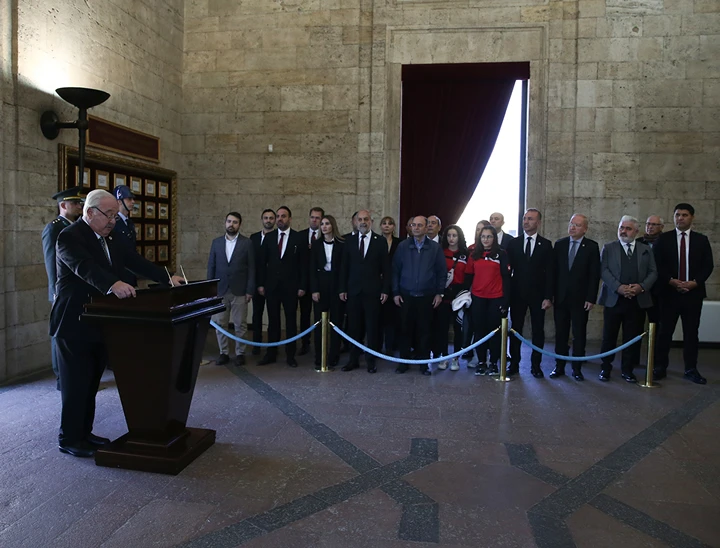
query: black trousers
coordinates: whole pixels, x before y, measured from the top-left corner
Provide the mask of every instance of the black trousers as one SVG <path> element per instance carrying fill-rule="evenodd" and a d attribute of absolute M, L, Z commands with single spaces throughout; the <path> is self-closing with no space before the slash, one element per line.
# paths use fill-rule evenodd
<path fill-rule="evenodd" d="M 282 286 L 278 286 L 266 295 L 266 301 L 268 312 L 269 321 L 268 330 L 268 342 L 276 342 L 280 340 L 281 330 L 280 310 L 282 306 L 285 316 L 286 334 L 286 338 L 294 337 L 297 333 L 297 317 L 298 297 L 296 288 L 289 288 Z M 287 359 L 294 358 L 296 351 L 296 342 L 292 342 L 285 345 Z M 277 355 L 277 347 L 268 347 L 267 355 L 272 357 Z"/>
<path fill-rule="evenodd" d="M 348 334 L 355 340 L 362 342 L 364 333 L 366 336 L 366 346 L 375 351 L 380 351 L 379 339 L 381 320 L 381 304 L 379 294 L 367 295 L 362 294 L 358 295 L 348 295 L 347 304 Z M 349 364 L 359 364 L 360 350 L 357 346 L 351 345 Z M 367 366 L 372 367 L 376 358 L 367 352 L 365 356 Z"/>
<path fill-rule="evenodd" d="M 57 358 L 55 337 L 51 337 L 51 359 L 52 369 L 55 375 L 56 379 L 60 380 L 59 379 L 59 366 Z"/>
<path fill-rule="evenodd" d="M 624 344 L 643 332 L 645 313 L 639 306 L 635 298 L 629 299 L 619 296 L 618 301 L 614 307 L 604 307 L 603 318 L 603 331 L 601 347 L 601 353 L 611 350 L 617 346 L 617 338 L 622 327 L 622 340 Z M 640 363 L 641 340 L 622 351 L 621 372 L 627 374 L 632 373 L 633 368 Z M 602 359 L 602 369 L 607 372 L 611 371 L 614 354 Z"/>
<path fill-rule="evenodd" d="M 432 303 L 434 296 L 427 296 L 415 297 L 402 295 L 403 301 L 400 311 L 401 338 L 400 357 L 404 359 L 410 359 L 411 355 L 410 345 L 414 343 L 414 359 L 425 359 L 430 357 L 431 331 L 431 324 L 430 319 L 433 312 Z"/>
<path fill-rule="evenodd" d="M 483 338 L 490 332 L 500 326 L 501 320 L 501 315 L 500 308 L 503 298 L 497 298 L 492 299 L 484 298 L 480 298 L 473 295 L 470 313 L 473 317 L 474 339 L 477 341 Z M 500 333 L 496 333 L 490 340 L 477 347 L 476 352 L 479 362 L 485 362 L 488 350 L 490 353 L 490 363 L 497 364 L 500 357 L 500 348 L 501 338 Z"/>
<path fill-rule="evenodd" d="M 304 296 L 298 298 L 300 309 L 300 332 L 304 331 L 310 327 L 312 312 L 314 307 L 314 303 L 311 296 L 311 292 L 307 291 Z M 311 334 L 309 334 L 302 338 L 302 346 L 309 347 L 311 338 Z"/>
<path fill-rule="evenodd" d="M 457 311 L 453 311 L 451 301 L 444 301 L 435 309 L 436 327 L 434 324 L 432 336 L 434 341 L 433 346 L 433 357 L 446 356 L 450 353 L 448 349 L 449 344 L 449 329 L 451 323 L 453 328 L 453 352 L 459 351 L 463 346 L 463 332 L 462 325 L 456 321 L 457 315 Z"/>
<path fill-rule="evenodd" d="M 656 347 L 656 352 L 655 368 L 661 371 L 665 371 L 669 364 L 669 353 L 673 335 L 678 319 L 682 320 L 683 336 L 683 358 L 686 372 L 697 369 L 699 339 L 698 334 L 703 300 L 690 292 L 686 294 L 679 293 L 669 296 L 664 296 L 660 303 L 660 327 Z"/>
<path fill-rule="evenodd" d="M 545 316 L 545 310 L 542 309 L 542 299 L 527 301 L 523 299 L 513 299 L 510 304 L 510 313 L 512 328 L 522 336 L 526 312 L 530 311 L 532 334 L 532 343 L 539 348 L 544 348 L 545 336 L 544 326 Z M 519 365 L 521 358 L 521 343 L 517 337 L 510 335 L 510 345 L 511 365 L 516 369 Z M 542 360 L 542 355 L 533 349 L 531 356 L 531 365 L 533 369 L 539 368 Z"/>
<path fill-rule="evenodd" d="M 265 309 L 266 300 L 265 296 L 261 295 L 256 292 L 252 298 L 253 308 L 252 319 L 253 341 L 256 342 L 262 342 L 263 338 L 262 333 L 262 325 L 264 309 Z"/>
<path fill-rule="evenodd" d="M 104 344 L 88 342 L 81 339 L 68 339 L 55 337 L 55 352 L 60 371 L 60 380 L 62 407 L 59 435 L 59 442 L 70 445 L 85 440 L 92 431 L 95 414 L 95 400 L 102 374 L 107 362 L 107 352 Z"/>
<path fill-rule="evenodd" d="M 382 331 L 381 336 L 384 346 L 386 354 L 392 354 L 398 349 L 398 341 L 397 328 L 399 321 L 399 310 L 390 295 L 385 303 L 381 307 L 382 313 Z"/>
<path fill-rule="evenodd" d="M 553 308 L 554 310 L 554 319 L 556 330 L 555 353 L 562 355 L 569 355 L 570 346 L 569 342 L 570 333 L 572 329 L 572 356 L 585 356 L 586 352 L 587 327 L 589 312 L 584 310 L 584 301 L 580 303 L 567 300 L 564 302 L 555 304 Z M 574 371 L 580 371 L 584 362 L 576 361 L 571 362 Z M 559 368 L 564 368 L 566 364 L 566 360 L 556 359 L 556 366 Z"/>
<path fill-rule="evenodd" d="M 314 302 L 314 317 L 316 322 L 322 320 L 322 312 L 329 312 L 329 320 L 341 328 L 345 309 L 345 303 L 341 301 L 333 280 L 334 274 L 331 272 L 321 272 L 319 275 L 319 288 L 320 298 L 319 302 Z M 337 363 L 340 352 L 340 336 L 330 327 L 329 353 L 328 358 L 330 363 Z M 314 330 L 315 338 L 315 360 L 316 364 L 321 362 L 322 342 L 322 330 L 320 325 Z"/>

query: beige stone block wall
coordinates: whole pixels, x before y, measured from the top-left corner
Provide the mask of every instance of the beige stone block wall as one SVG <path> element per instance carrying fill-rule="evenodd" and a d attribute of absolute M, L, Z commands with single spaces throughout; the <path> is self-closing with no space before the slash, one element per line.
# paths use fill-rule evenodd
<path fill-rule="evenodd" d="M 56 87 L 77 86 L 101 89 L 112 94 L 108 102 L 92 110 L 92 114 L 161 138 L 162 166 L 171 169 L 180 168 L 184 13 L 182 0 L 141 0 L 127 5 L 105 0 L 93 2 L 42 2 L 35 0 L 20 0 L 16 2 L 2 2 L 1 20 L 14 22 L 15 26 L 2 24 L 1 58 L 2 65 L 1 156 L 3 225 L 1 295 L 0 382 L 50 367 L 50 344 L 47 332 L 50 305 L 47 301 L 47 283 L 40 238 L 43 227 L 57 215 L 57 207 L 49 197 L 57 191 L 58 179 L 57 147 L 59 142 L 77 146 L 78 132 L 65 129 L 56 141 L 47 141 L 40 132 L 39 117 L 44 110 L 54 110 L 64 120 L 76 120 L 78 111 L 53 94 Z"/>

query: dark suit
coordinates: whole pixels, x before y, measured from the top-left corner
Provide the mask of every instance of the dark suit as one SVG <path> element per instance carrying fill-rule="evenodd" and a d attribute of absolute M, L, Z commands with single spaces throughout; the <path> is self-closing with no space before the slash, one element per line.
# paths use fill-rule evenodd
<path fill-rule="evenodd" d="M 266 301 L 265 296 L 258 293 L 257 286 L 252 299 L 253 310 L 252 313 L 252 320 L 253 342 L 263 342 L 262 332 L 263 326 L 263 315 Z M 256 282 L 259 278 L 258 273 L 260 268 L 259 259 L 260 258 L 262 231 L 251 234 L 250 239 L 253 245 L 255 259 L 256 273 Z M 253 354 L 259 353 L 260 347 L 253 347 Z"/>
<path fill-rule="evenodd" d="M 339 289 L 339 293 L 347 293 L 347 310 L 349 335 L 356 340 L 362 341 L 364 330 L 369 348 L 379 351 L 379 343 L 381 300 L 381 294 L 390 295 L 390 264 L 387 243 L 385 238 L 369 231 L 366 237 L 366 254 L 361 256 L 359 245 L 359 234 L 349 236 L 345 243 Z M 349 365 L 357 365 L 359 361 L 360 349 L 353 345 L 350 352 Z M 375 357 L 366 353 L 366 363 L 369 368 L 374 368 Z"/>
<path fill-rule="evenodd" d="M 304 296 L 299 298 L 300 314 L 300 331 L 306 330 L 310 325 L 310 320 L 313 309 L 313 303 L 309 286 L 304 288 L 306 292 Z M 297 232 L 306 241 L 308 249 L 308 254 L 310 254 L 312 245 L 311 238 L 311 232 L 310 228 L 308 228 Z M 307 334 L 302 340 L 302 346 L 305 348 L 309 347 L 311 337 Z M 319 228 L 316 231 L 316 240 L 322 238 L 322 234 Z M 310 272 L 308 272 L 308 279 L 309 281 Z"/>
<path fill-rule="evenodd" d="M 501 249 L 503 249 L 507 251 L 509 245 L 510 245 L 511 241 L 515 239 L 514 237 L 508 234 L 503 232 L 502 240 L 500 244 Z"/>
<path fill-rule="evenodd" d="M 329 312 L 329 320 L 336 325 L 341 325 L 344 313 L 345 303 L 339 299 L 339 291 L 342 262 L 344 251 L 344 243 L 335 238 L 332 244 L 326 243 L 322 238 L 315 241 L 310 251 L 309 271 L 310 275 L 310 289 L 309 294 L 319 293 L 319 301 L 314 303 L 314 315 L 315 321 L 320 321 L 322 317 L 322 312 Z M 332 330 L 330 338 L 329 359 L 330 365 L 335 365 L 339 362 L 340 344 L 340 336 Z M 318 327 L 315 331 L 315 365 L 319 366 L 321 362 L 322 340 L 322 331 Z M 331 246 L 331 258 L 329 271 L 325 269 L 327 263 L 326 246 Z"/>
<path fill-rule="evenodd" d="M 167 283 L 166 272 L 125 246 L 119 244 L 111 237 L 106 239 L 112 263 L 109 263 L 95 232 L 82 219 L 59 233 L 56 249 L 56 262 L 57 274 L 56 297 L 50 315 L 49 334 L 56 338 L 56 350 L 59 367 L 62 396 L 62 410 L 59 443 L 72 444 L 85 440 L 92 430 L 95 408 L 95 398 L 103 370 L 106 364 L 106 351 L 101 329 L 98 325 L 81 320 L 84 305 L 90 302 L 91 297 L 107 294 L 114 283 L 121 280 L 126 267 L 160 283 Z"/>
<path fill-rule="evenodd" d="M 698 287 L 686 293 L 678 293 L 669 283 L 671 278 L 679 279 L 679 253 L 676 229 L 661 234 L 653 249 L 658 269 L 657 294 L 660 300 L 660 329 L 657 347 L 655 369 L 665 373 L 669 363 L 669 350 L 678 318 L 682 320 L 683 334 L 683 353 L 685 372 L 697 370 L 698 348 L 699 343 L 698 335 L 703 299 L 707 296 L 705 285 L 714 268 L 712 250 L 708 237 L 691 229 L 686 236 L 689 243 L 687 280 L 694 280 Z"/>
<path fill-rule="evenodd" d="M 382 329 L 380 347 L 382 348 L 384 340 L 385 353 L 391 354 L 398 348 L 399 324 L 399 310 L 390 295 L 387 300 L 382 306 Z M 400 238 L 393 236 L 391 245 L 388 250 L 388 254 L 389 264 L 392 265 L 394 255 L 401 241 Z"/>
<path fill-rule="evenodd" d="M 623 344 L 642 333 L 644 322 L 644 309 L 650 308 L 653 303 L 650 291 L 657 278 L 657 271 L 652 251 L 643 243 L 635 241 L 632 263 L 628 259 L 625 245 L 617 240 L 603 246 L 601 257 L 601 277 L 603 282 L 598 303 L 605 307 L 603 314 L 603 331 L 601 347 L 601 354 L 616 347 L 618 334 L 621 327 L 623 332 Z M 641 343 L 639 342 L 622 351 L 621 369 L 623 374 L 631 374 L 634 367 L 639 363 Z M 617 293 L 619 286 L 632 283 L 640 284 L 645 291 L 632 298 L 627 298 Z M 613 355 L 602 359 L 602 371 L 608 374 L 612 368 Z M 628 264 L 632 264 L 633 274 L 623 280 Z"/>
<path fill-rule="evenodd" d="M 116 215 L 116 223 L 111 233 L 111 235 L 116 242 L 125 245 L 134 252 L 136 252 L 136 236 L 135 227 L 133 222 L 129 217 L 124 221 L 120 215 Z M 122 276 L 122 281 L 134 286 L 138 285 L 137 275 L 128 269 Z"/>
<path fill-rule="evenodd" d="M 56 264 L 56 244 L 58 236 L 63 229 L 71 225 L 71 221 L 62 216 L 58 216 L 57 218 L 46 225 L 42 233 L 42 239 L 44 259 L 48 280 L 48 294 L 49 302 L 53 303 L 54 299 L 57 273 Z M 53 336 L 51 339 L 51 360 L 53 372 L 58 380 L 59 378 L 59 366 L 57 362 L 55 347 L 55 340 Z"/>
<path fill-rule="evenodd" d="M 534 249 L 529 261 L 525 255 L 526 237 L 524 233 L 522 237 L 514 238 L 508 245 L 507 252 L 512 272 L 510 298 L 510 314 L 513 329 L 521 335 L 527 310 L 530 311 L 533 345 L 544 348 L 545 337 L 544 326 L 545 312 L 542 308 L 542 301 L 553 298 L 554 284 L 554 261 L 552 243 L 547 239 L 537 235 Z M 515 337 L 511 337 L 510 343 L 511 362 L 510 373 L 518 372 L 521 355 L 520 341 Z M 531 356 L 531 371 L 535 372 L 540 370 L 542 355 L 534 350 Z"/>
<path fill-rule="evenodd" d="M 570 331 L 572 326 L 573 348 L 573 356 L 585 356 L 587 326 L 589 312 L 584 309 L 585 302 L 596 303 L 600 278 L 600 256 L 598 243 L 584 236 L 579 244 L 573 244 L 577 247 L 572 267 L 569 266 L 570 236 L 556 240 L 554 248 L 555 267 L 554 316 L 556 331 L 555 353 L 568 356 Z M 573 370 L 580 371 L 583 362 L 572 362 Z M 556 369 L 564 369 L 565 360 L 556 360 Z"/>
<path fill-rule="evenodd" d="M 287 242 L 282 258 L 278 249 L 279 233 L 276 229 L 266 235 L 260 249 L 258 287 L 264 288 L 267 305 L 269 322 L 268 329 L 268 342 L 276 342 L 280 340 L 281 331 L 280 308 L 284 310 L 286 325 L 286 337 L 291 338 L 297 334 L 297 322 L 298 290 L 307 290 L 308 271 L 307 260 L 308 254 L 307 243 L 297 231 L 287 229 Z M 288 359 L 294 358 L 296 351 L 296 342 L 286 344 L 286 354 Z M 275 357 L 277 353 L 276 347 L 270 347 L 267 352 L 268 357 Z"/>
<path fill-rule="evenodd" d="M 226 236 L 218 237 L 212 241 L 207 268 L 207 279 L 219 279 L 218 286 L 218 294 L 224 298 L 225 310 L 213 316 L 214 321 L 226 329 L 228 325 L 228 320 L 232 321 L 237 338 L 244 338 L 246 331 L 247 303 L 246 296 L 254 294 L 256 272 L 254 251 L 252 241 L 239 233 L 229 262 L 226 253 Z M 228 355 L 228 338 L 220 332 L 216 331 L 220 354 Z M 235 347 L 237 356 L 244 355 L 245 344 L 236 342 Z"/>

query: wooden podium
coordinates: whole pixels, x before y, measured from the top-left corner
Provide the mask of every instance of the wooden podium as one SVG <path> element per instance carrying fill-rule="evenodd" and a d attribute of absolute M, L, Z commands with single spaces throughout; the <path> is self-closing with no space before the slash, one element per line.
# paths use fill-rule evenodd
<path fill-rule="evenodd" d="M 137 291 L 137 298 L 119 299 L 112 295 L 95 298 L 85 306 L 84 320 L 101 323 L 112 369 L 115 377 L 129 432 L 98 450 L 95 459 L 97 465 L 171 474 L 177 474 L 215 442 L 215 430 L 187 428 L 186 424 L 211 315 L 224 310 L 221 297 L 217 296 L 217 279 L 170 288 L 153 288 Z"/>

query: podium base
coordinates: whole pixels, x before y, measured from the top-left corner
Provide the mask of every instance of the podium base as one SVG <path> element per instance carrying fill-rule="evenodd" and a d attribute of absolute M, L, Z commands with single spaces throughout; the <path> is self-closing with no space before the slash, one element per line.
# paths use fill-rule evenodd
<path fill-rule="evenodd" d="M 128 433 L 97 450 L 95 457 L 95 465 L 143 471 L 176 475 L 207 449 L 214 444 L 216 436 L 216 430 L 193 428 L 186 428 L 186 433 L 181 440 L 168 446 L 161 443 L 155 445 L 150 442 L 140 445 L 128 440 Z"/>

